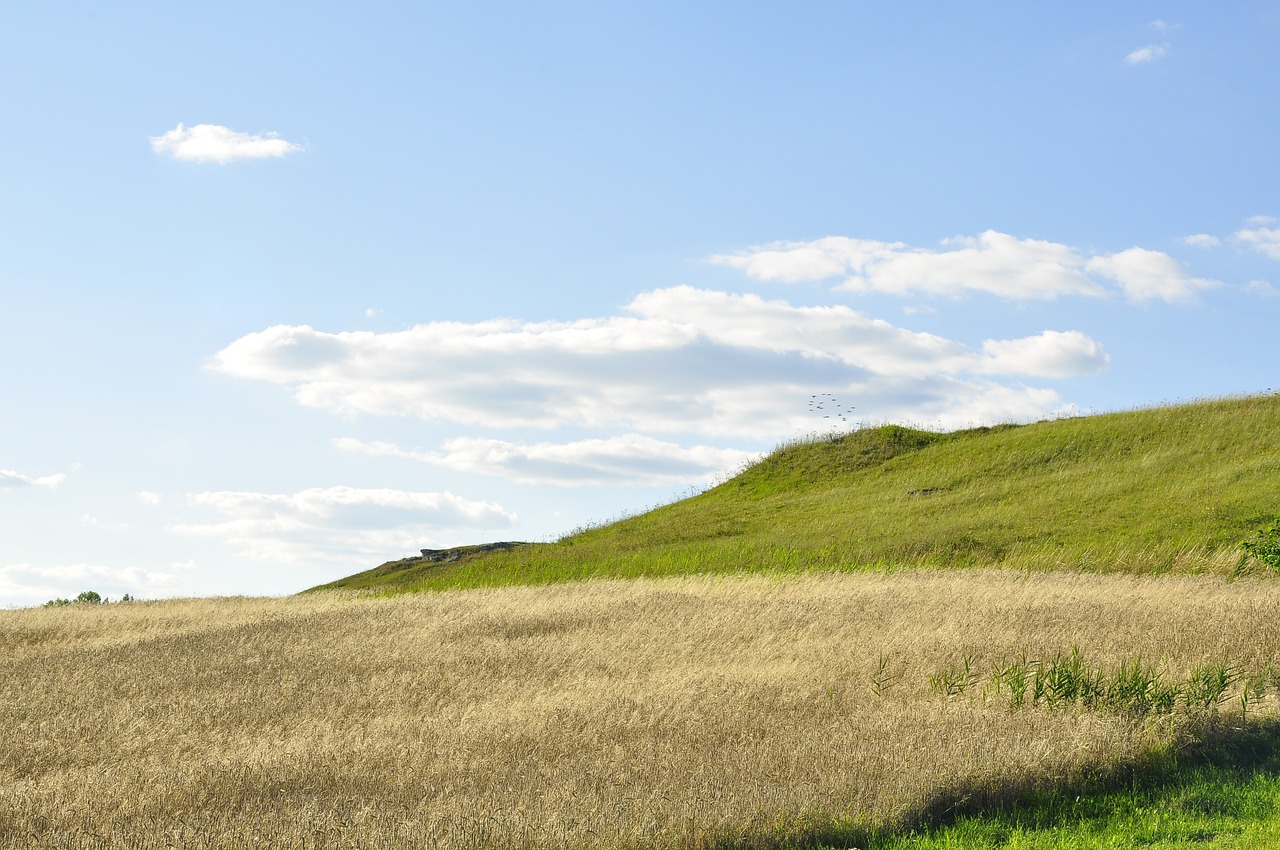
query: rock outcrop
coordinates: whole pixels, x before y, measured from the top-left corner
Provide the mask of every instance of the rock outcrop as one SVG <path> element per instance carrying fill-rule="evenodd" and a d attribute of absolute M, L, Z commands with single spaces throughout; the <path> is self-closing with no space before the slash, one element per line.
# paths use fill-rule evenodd
<path fill-rule="evenodd" d="M 523 542 L 513 541 L 455 547 L 447 549 L 421 549 L 421 558 L 430 562 L 443 563 L 450 563 L 460 560 L 463 556 L 499 551 L 510 550 L 527 544 Z"/>

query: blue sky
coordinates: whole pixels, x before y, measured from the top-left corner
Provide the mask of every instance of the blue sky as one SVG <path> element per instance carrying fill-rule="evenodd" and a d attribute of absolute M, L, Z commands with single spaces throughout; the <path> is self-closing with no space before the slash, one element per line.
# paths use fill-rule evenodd
<path fill-rule="evenodd" d="M 91 588 L 110 597 L 288 593 L 427 548 L 503 539 L 550 540 L 576 526 L 660 503 L 729 472 L 781 441 L 831 426 L 808 402 L 833 397 L 852 423 L 898 421 L 940 428 L 1071 415 L 1280 388 L 1273 329 L 1280 314 L 1279 3 L 942 3 L 295 4 L 11 3 L 0 8 L 0 371 L 0 606 L 30 605 Z"/>

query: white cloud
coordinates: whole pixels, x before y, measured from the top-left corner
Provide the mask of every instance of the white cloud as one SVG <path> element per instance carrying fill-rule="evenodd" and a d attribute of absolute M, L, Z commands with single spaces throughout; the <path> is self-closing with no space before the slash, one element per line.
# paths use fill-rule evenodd
<path fill-rule="evenodd" d="M 1244 287 L 1244 291 L 1253 294 L 1265 297 L 1280 297 L 1280 290 L 1268 281 L 1258 279 L 1249 281 Z"/>
<path fill-rule="evenodd" d="M 105 521 L 95 515 L 87 514 L 82 514 L 80 521 L 81 524 L 103 530 L 114 531 L 128 530 L 131 527 L 126 523 L 114 523 Z"/>
<path fill-rule="evenodd" d="M 24 475 L 13 470 L 0 469 L 0 489 L 33 486 L 39 486 L 49 488 L 55 488 L 68 477 L 62 473 L 40 477 L 32 477 Z"/>
<path fill-rule="evenodd" d="M 839 391 L 859 405 L 861 417 L 953 420 L 948 411 L 990 405 L 984 419 L 1033 418 L 1049 413 L 1057 403 L 1050 394 L 1023 387 L 1013 391 L 1022 401 L 1009 405 L 1011 395 L 987 376 L 1051 377 L 1093 373 L 1105 367 L 1105 357 L 1095 343 L 1092 356 L 1063 343 L 1063 363 L 996 358 L 937 335 L 908 331 L 841 305 L 802 307 L 758 297 L 680 287 L 642 293 L 627 306 L 630 315 L 562 322 L 524 323 L 509 319 L 474 323 L 434 322 L 395 332 L 320 332 L 308 326 L 277 326 L 239 338 L 215 355 L 211 366 L 225 373 L 292 386 L 300 403 L 342 414 L 394 415 L 492 428 L 577 426 L 617 428 L 641 432 L 696 433 L 750 437 L 785 435 L 810 426 L 804 404 L 813 392 Z"/>
<path fill-rule="evenodd" d="M 1063 378 L 1100 373 L 1108 367 L 1109 357 L 1098 343 L 1079 331 L 1062 332 L 1046 331 L 1038 336 L 1012 340 L 988 340 L 983 343 L 982 350 L 988 362 L 987 368 L 994 374 L 1007 374 L 1016 367 L 1028 373 L 1040 376 Z"/>
<path fill-rule="evenodd" d="M 709 258 L 712 263 L 738 268 L 757 280 L 788 282 L 843 278 L 837 289 L 905 296 L 916 294 L 957 296 L 967 291 L 982 292 L 1008 299 L 1052 299 L 1062 296 L 1105 296 L 1111 289 L 1092 274 L 1108 268 L 1107 261 L 1114 258 L 1120 268 L 1132 261 L 1133 249 L 1113 255 L 1089 256 L 1069 246 L 1041 240 L 1022 239 L 990 229 L 976 237 L 961 237 L 945 241 L 941 250 L 912 248 L 901 244 L 831 237 L 808 242 L 777 243 Z M 1167 255 L 1145 252 L 1154 257 L 1164 257 L 1169 280 L 1161 281 L 1144 280 L 1141 286 L 1123 285 L 1130 277 L 1120 279 L 1122 292 L 1133 301 L 1159 297 L 1178 301 L 1206 283 L 1191 278 Z"/>
<path fill-rule="evenodd" d="M 1155 299 L 1168 301 L 1189 300 L 1198 290 L 1219 285 L 1217 281 L 1191 277 L 1177 261 L 1163 253 L 1135 247 L 1110 255 L 1102 255 L 1091 258 L 1085 266 L 1089 271 L 1114 280 L 1130 300 L 1140 302 Z"/>
<path fill-rule="evenodd" d="M 485 530 L 509 527 L 516 517 L 495 503 L 468 500 L 449 493 L 414 492 L 385 489 L 363 489 L 339 486 L 323 489 L 313 488 L 290 495 L 231 491 L 215 491 L 189 495 L 191 504 L 210 509 L 226 518 L 222 521 L 203 525 L 180 525 L 173 528 L 175 532 L 219 538 L 243 558 L 284 563 L 304 563 L 317 561 L 360 562 L 373 558 L 385 558 L 387 552 L 420 549 L 442 530 Z"/>
<path fill-rule="evenodd" d="M 152 149 L 157 154 L 167 153 L 179 160 L 197 162 L 215 162 L 225 164 L 234 160 L 271 158 L 280 157 L 302 150 L 301 146 L 283 139 L 273 132 L 256 135 L 235 131 L 224 126 L 209 124 L 199 124 L 188 128 L 180 123 L 176 128 L 160 136 L 149 137 Z"/>
<path fill-rule="evenodd" d="M 1245 224 L 1253 226 L 1262 226 L 1280 224 L 1280 220 L 1273 216 L 1267 215 L 1254 215 L 1245 219 Z"/>
<path fill-rule="evenodd" d="M 1280 227 L 1257 226 L 1253 228 L 1240 229 L 1234 235 L 1235 240 L 1271 258 L 1280 260 Z M 1261 225 L 1271 221 L 1266 217 L 1254 217 L 1254 221 Z"/>
<path fill-rule="evenodd" d="M 1124 61 L 1129 64 L 1133 65 L 1151 62 L 1161 58 L 1167 53 L 1167 45 L 1162 45 L 1150 44 L 1140 48 L 1136 49 L 1126 55 Z"/>
<path fill-rule="evenodd" d="M 153 491 L 145 490 L 137 492 L 137 497 L 142 503 L 153 506 L 161 504 L 163 497 L 162 495 Z"/>
<path fill-rule="evenodd" d="M 1188 246 L 1204 248 L 1217 247 L 1221 245 L 1221 239 L 1210 234 L 1199 233 L 1183 237 L 1180 241 Z"/>
<path fill-rule="evenodd" d="M 525 484 L 549 484 L 563 486 L 639 484 L 655 486 L 707 481 L 757 458 L 757 453 L 702 445 L 687 447 L 637 434 L 629 434 L 603 439 L 592 439 L 560 444 L 551 443 L 521 444 L 493 439 L 461 438 L 447 441 L 440 452 L 408 451 L 390 443 L 380 442 L 369 443 L 352 438 L 335 438 L 334 443 L 339 449 L 375 456 L 405 458 L 466 472 L 500 476 Z"/>
<path fill-rule="evenodd" d="M 808 242 L 779 242 L 735 254 L 717 255 L 710 258 L 710 262 L 739 269 L 754 279 L 790 283 L 821 280 L 853 274 L 860 276 L 868 266 L 895 256 L 908 249 L 904 243 L 896 242 L 892 243 L 844 237 L 826 237 Z"/>
<path fill-rule="evenodd" d="M 0 603 L 10 606 L 38 605 L 56 598 L 74 599 L 80 592 L 92 590 L 109 599 L 117 600 L 125 593 L 141 596 L 172 591 L 176 577 L 171 573 L 160 570 L 146 570 L 136 566 L 120 568 L 97 564 L 81 563 L 65 565 L 43 566 L 22 563 L 0 567 Z"/>

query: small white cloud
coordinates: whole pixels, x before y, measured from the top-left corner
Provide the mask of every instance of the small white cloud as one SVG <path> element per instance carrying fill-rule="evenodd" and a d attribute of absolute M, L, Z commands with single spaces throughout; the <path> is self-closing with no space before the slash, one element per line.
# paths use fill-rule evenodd
<path fill-rule="evenodd" d="M 908 247 L 903 243 L 892 243 L 844 237 L 827 237 L 809 242 L 779 242 L 733 254 L 713 255 L 708 262 L 741 270 L 753 279 L 791 283 L 822 280 L 850 274 L 861 274 L 867 266 L 899 253 Z"/>
<path fill-rule="evenodd" d="M 1200 233 L 1182 237 L 1180 241 L 1184 244 L 1192 247 L 1205 248 L 1217 247 L 1222 244 L 1221 239 L 1210 234 Z"/>
<path fill-rule="evenodd" d="M 181 525 L 173 527 L 174 532 L 220 538 L 240 557 L 284 563 L 305 563 L 314 561 L 361 562 L 399 551 L 418 548 L 440 530 L 478 529 L 485 530 L 508 527 L 515 521 L 515 516 L 495 503 L 468 500 L 449 493 L 412 492 L 386 489 L 363 489 L 339 486 L 323 489 L 315 488 L 289 495 L 231 491 L 217 491 L 192 494 L 188 500 L 194 505 L 208 508 L 225 517 L 224 521 L 202 525 Z"/>
<path fill-rule="evenodd" d="M 1280 220 L 1273 216 L 1267 215 L 1254 215 L 1245 219 L 1245 224 L 1252 226 L 1264 226 L 1280 224 Z"/>
<path fill-rule="evenodd" d="M 1139 302 L 1157 299 L 1173 302 L 1190 299 L 1198 290 L 1219 285 L 1218 281 L 1191 277 L 1177 261 L 1163 253 L 1135 247 L 1114 254 L 1092 257 L 1085 266 L 1088 270 L 1114 280 L 1131 301 Z"/>
<path fill-rule="evenodd" d="M 146 490 L 142 490 L 137 493 L 138 500 L 144 504 L 153 506 L 161 504 L 163 500 L 163 496 L 157 492 Z"/>
<path fill-rule="evenodd" d="M 521 444 L 493 439 L 461 438 L 446 442 L 441 452 L 406 451 L 393 444 L 381 442 L 368 443 L 352 438 L 340 438 L 333 441 L 339 449 L 371 455 L 405 458 L 466 472 L 505 477 L 520 483 L 567 486 L 636 484 L 655 486 L 709 481 L 756 458 L 757 453 L 702 445 L 686 447 L 637 434 L 628 434 L 604 439 L 592 439 L 560 444 L 551 443 Z"/>
<path fill-rule="evenodd" d="M 1181 27 L 1182 25 L 1178 23 L 1169 22 L 1161 19 L 1155 19 L 1149 23 L 1149 27 L 1153 30 L 1160 32 L 1167 32 Z"/>
<path fill-rule="evenodd" d="M 366 318 L 370 318 L 371 319 L 376 317 L 382 313 L 382 309 L 367 308 L 364 312 Z"/>
<path fill-rule="evenodd" d="M 988 340 L 983 343 L 982 350 L 995 374 L 1006 374 L 1015 367 L 1028 374 L 1044 377 L 1061 378 L 1095 374 L 1105 371 L 1109 364 L 1109 357 L 1098 343 L 1079 331 L 1062 332 L 1045 331 L 1038 336 L 1011 340 Z"/>
<path fill-rule="evenodd" d="M 1152 44 L 1136 49 L 1128 54 L 1123 60 L 1127 63 L 1133 65 L 1151 62 L 1161 58 L 1167 53 L 1167 45 L 1161 45 Z"/>
<path fill-rule="evenodd" d="M 1264 297 L 1280 297 L 1280 289 L 1268 281 L 1258 279 L 1249 281 L 1243 288 L 1245 292 Z"/>
<path fill-rule="evenodd" d="M 1253 249 L 1273 259 L 1280 260 L 1280 227 L 1272 227 L 1258 226 L 1237 231 L 1233 236 L 1236 241 Z"/>
<path fill-rule="evenodd" d="M 15 487 L 37 486 L 49 488 L 55 488 L 68 477 L 62 473 L 40 477 L 32 477 L 24 475 L 13 470 L 0 469 L 0 489 Z"/>
<path fill-rule="evenodd" d="M 178 160 L 196 162 L 216 162 L 223 164 L 236 160 L 247 159 L 277 158 L 302 150 L 301 146 L 283 139 L 273 132 L 256 135 L 235 131 L 221 125 L 199 124 L 188 128 L 180 123 L 176 128 L 160 136 L 149 137 L 152 149 L 157 154 L 168 153 Z"/>
<path fill-rule="evenodd" d="M 168 565 L 170 569 L 183 572 L 190 572 L 198 570 L 197 563 L 193 560 L 188 559 L 183 561 L 171 561 Z"/>
<path fill-rule="evenodd" d="M 96 516 L 86 513 L 81 516 L 81 524 L 100 529 L 113 531 L 126 530 L 131 526 L 125 523 L 111 523 L 103 520 Z"/>

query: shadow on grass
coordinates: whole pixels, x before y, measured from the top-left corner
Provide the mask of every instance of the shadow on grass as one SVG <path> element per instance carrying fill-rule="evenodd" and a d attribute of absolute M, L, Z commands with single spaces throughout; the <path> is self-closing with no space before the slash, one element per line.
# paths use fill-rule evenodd
<path fill-rule="evenodd" d="M 1132 796 L 1134 804 L 1177 798 L 1180 806 L 1207 815 L 1242 817 L 1259 813 L 1242 809 L 1232 791 L 1261 776 L 1280 777 L 1280 720 L 1268 719 L 1233 724 L 1221 721 L 1198 730 L 1193 742 L 1151 750 L 1139 759 L 1108 767 L 1086 766 L 1072 776 L 1057 780 L 1002 783 L 960 783 L 942 789 L 887 828 L 854 823 L 815 825 L 787 837 L 773 836 L 723 843 L 722 848 L 785 848 L 789 850 L 826 850 L 830 848 L 859 848 L 869 850 L 894 846 L 909 833 L 925 838 L 945 831 L 959 820 L 969 818 L 996 818 L 1025 830 L 1051 829 L 1114 816 L 1118 809 L 1117 795 Z"/>

